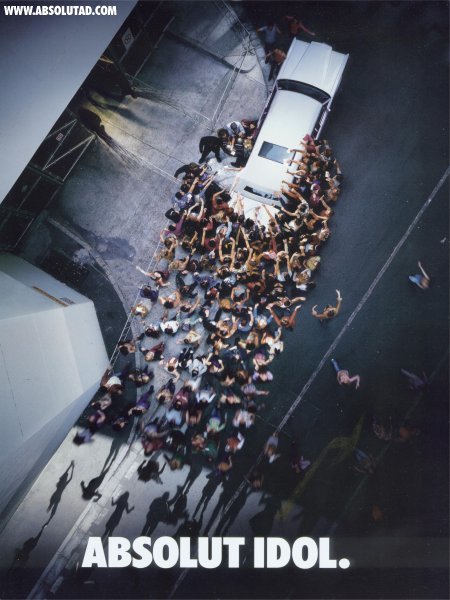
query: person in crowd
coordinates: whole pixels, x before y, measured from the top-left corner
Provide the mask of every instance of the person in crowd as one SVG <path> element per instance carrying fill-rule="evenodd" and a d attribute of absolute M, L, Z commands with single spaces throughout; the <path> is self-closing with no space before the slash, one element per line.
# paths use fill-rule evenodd
<path fill-rule="evenodd" d="M 154 361 L 158 361 L 163 359 L 163 354 L 165 346 L 165 342 L 161 342 L 149 349 L 144 347 L 140 347 L 140 351 L 143 355 L 145 361 L 149 362 Z"/>
<path fill-rule="evenodd" d="M 271 464 L 279 458 L 280 458 L 281 454 L 277 453 L 279 442 L 278 433 L 274 432 L 268 439 L 265 445 L 264 450 L 264 455 L 270 464 Z"/>
<path fill-rule="evenodd" d="M 229 123 L 228 123 L 225 128 L 228 134 L 231 138 L 234 138 L 238 136 L 245 136 L 245 129 L 243 125 L 242 125 L 240 121 L 233 121 Z"/>
<path fill-rule="evenodd" d="M 151 278 L 155 283 L 159 287 L 166 287 L 170 285 L 168 281 L 169 275 L 170 274 L 168 270 L 162 271 L 158 270 L 152 271 L 146 271 L 139 266 L 136 266 L 136 269 L 143 274 Z"/>
<path fill-rule="evenodd" d="M 286 53 L 279 48 L 275 48 L 266 54 L 266 61 L 270 63 L 271 66 L 269 74 L 268 80 L 276 79 L 283 63 L 286 58 Z"/>
<path fill-rule="evenodd" d="M 257 124 L 258 120 L 256 119 L 241 119 L 241 124 L 243 127 L 245 131 L 245 138 L 249 140 L 253 140 L 255 138 L 257 131 Z"/>
<path fill-rule="evenodd" d="M 349 371 L 341 368 L 335 359 L 331 359 L 332 365 L 336 372 L 339 385 L 345 385 L 349 386 L 354 383 L 355 385 L 355 389 L 358 389 L 360 385 L 360 376 L 356 375 L 350 376 Z"/>
<path fill-rule="evenodd" d="M 299 18 L 293 15 L 287 15 L 283 18 L 287 23 L 288 29 L 288 33 L 291 40 L 295 39 L 302 31 L 312 36 L 317 35 L 312 31 L 310 30 L 301 22 Z"/>
<path fill-rule="evenodd" d="M 200 139 L 199 146 L 199 152 L 202 154 L 199 160 L 199 164 L 205 162 L 207 158 L 210 153 L 214 153 L 216 159 L 219 164 L 222 160 L 220 156 L 221 142 L 220 137 L 213 136 L 205 136 Z"/>
<path fill-rule="evenodd" d="M 263 33 L 264 37 L 264 48 L 266 55 L 270 53 L 274 48 L 279 35 L 281 35 L 281 31 L 273 20 L 267 22 L 267 24 L 257 29 L 257 33 Z"/>
<path fill-rule="evenodd" d="M 174 178 L 175 176 L 177 179 L 180 174 L 184 174 L 186 176 L 192 175 L 193 177 L 200 176 L 202 169 L 197 163 L 193 162 L 191 162 L 191 163 L 183 165 L 176 170 L 174 174 Z"/>
<path fill-rule="evenodd" d="M 314 305 L 311 312 L 313 316 L 317 318 L 321 322 L 334 318 L 339 313 L 341 306 L 342 302 L 342 298 L 339 290 L 336 290 L 337 298 L 337 302 L 335 306 L 329 305 L 325 306 L 324 310 L 321 312 L 317 312 L 317 305 Z"/>
<path fill-rule="evenodd" d="M 428 377 L 423 370 L 420 376 L 416 374 L 406 370 L 407 369 L 401 368 L 401 374 L 407 379 L 409 389 L 416 391 L 420 391 L 427 387 L 428 381 Z"/>
<path fill-rule="evenodd" d="M 134 341 L 130 340 L 121 340 L 117 345 L 117 347 L 122 355 L 126 356 L 135 352 L 136 352 L 136 345 Z"/>
<path fill-rule="evenodd" d="M 409 281 L 415 285 L 422 290 L 428 290 L 430 286 L 431 279 L 424 269 L 420 261 L 418 261 L 419 273 L 409 276 Z"/>

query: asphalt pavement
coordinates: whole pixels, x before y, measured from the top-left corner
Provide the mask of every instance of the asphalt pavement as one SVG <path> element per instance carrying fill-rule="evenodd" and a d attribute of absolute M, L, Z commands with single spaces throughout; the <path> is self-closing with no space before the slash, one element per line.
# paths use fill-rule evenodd
<path fill-rule="evenodd" d="M 68 437 L 2 534 L 2 565 L 10 566 L 14 549 L 31 539 L 28 560 L 12 573 L 15 597 L 25 597 L 54 555 L 57 559 L 42 579 L 35 597 L 82 598 L 202 597 L 379 598 L 445 598 L 448 574 L 448 273 L 448 6 L 439 2 L 364 2 L 270 3 L 234 3 L 244 23 L 256 28 L 273 16 L 281 25 L 283 16 L 299 9 L 302 21 L 322 40 L 351 56 L 324 133 L 333 147 L 346 179 L 331 222 L 332 235 L 324 248 L 316 286 L 301 310 L 295 332 L 287 335 L 284 354 L 276 361 L 274 388 L 228 480 L 216 487 L 208 485 L 207 472 L 186 467 L 180 473 L 163 472 L 162 484 L 137 482 L 136 467 L 141 459 L 139 445 L 98 435 L 94 456 L 90 447 L 73 448 Z M 187 509 L 192 519 L 195 509 L 202 533 L 229 535 L 334 536 L 337 544 L 350 538 L 357 542 L 343 544 L 357 567 L 335 573 L 284 571 L 277 575 L 245 568 L 235 572 L 178 571 L 76 570 L 81 556 L 78 547 L 88 535 L 103 535 L 112 514 L 111 500 L 129 491 L 134 510 L 115 523 L 114 534 L 134 538 L 145 528 L 155 536 L 174 534 L 183 520 L 170 524 L 158 520 L 158 499 L 173 498 L 185 480 L 191 483 Z M 266 438 L 281 425 L 280 441 L 283 457 L 267 475 L 264 493 L 249 491 L 242 478 L 257 460 Z M 403 443 L 378 440 L 372 429 L 373 418 L 383 423 L 412 424 L 421 434 Z M 73 456 L 75 473 L 48 528 L 42 529 L 50 496 Z M 290 472 L 287 459 L 292 439 L 316 468 L 303 486 Z M 337 287 L 344 297 L 341 313 L 332 321 L 321 324 L 310 316 L 311 306 L 332 303 Z M 80 481 L 97 477 L 111 461 L 99 502 L 86 504 L 80 497 Z M 361 377 L 361 388 L 355 391 L 338 387 L 330 361 L 331 356 Z M 375 457 L 376 475 L 365 476 L 354 469 L 351 438 L 358 433 L 357 447 Z M 431 382 L 422 395 L 410 391 L 399 369 L 426 373 Z M 419 259 L 432 277 L 432 286 L 426 293 L 412 286 L 407 276 L 416 272 Z M 146 181 L 145 169 L 131 183 L 125 183 L 126 172 L 116 175 L 132 199 L 140 180 Z M 112 257 L 126 294 L 137 282 L 126 283 L 126 264 Z M 194 130 L 180 158 L 190 161 L 195 149 Z M 105 227 L 97 213 L 86 211 L 88 227 Z M 148 70 L 164 78 L 165 68 L 149 61 Z M 133 199 L 130 232 L 138 216 L 140 203 Z M 213 88 L 226 66 L 214 63 Z M 154 128 L 155 145 L 171 133 Z M 194 85 L 191 107 L 202 112 Z M 89 172 L 98 154 L 86 157 L 85 168 Z M 73 190 L 83 182 L 81 172 L 72 178 Z M 235 115 L 232 95 L 224 114 Z M 151 217 L 159 227 L 162 207 Z M 251 88 L 263 92 L 264 77 Z M 143 245 L 133 260 L 149 252 Z M 250 86 L 250 75 L 242 76 L 243 85 Z M 160 51 L 170 54 L 173 40 Z M 238 79 L 232 93 L 243 92 Z M 190 77 L 185 77 L 183 90 L 189 90 Z M 279 509 L 290 506 L 281 520 Z M 140 199 L 149 193 L 142 184 Z M 157 197 L 168 197 L 168 186 Z M 110 225 L 121 231 L 121 220 Z M 142 237 L 150 217 L 138 232 Z"/>

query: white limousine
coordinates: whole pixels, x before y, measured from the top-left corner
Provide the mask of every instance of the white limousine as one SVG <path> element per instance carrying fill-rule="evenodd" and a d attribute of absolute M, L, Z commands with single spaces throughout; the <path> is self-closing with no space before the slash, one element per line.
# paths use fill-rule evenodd
<path fill-rule="evenodd" d="M 258 124 L 258 134 L 246 167 L 239 173 L 233 190 L 247 199 L 271 205 L 275 203 L 283 179 L 287 179 L 285 160 L 294 156 L 288 149 L 298 148 L 300 140 L 308 133 L 316 139 L 320 134 L 330 110 L 333 99 L 338 89 L 349 54 L 338 53 L 326 44 L 314 42 L 310 43 L 294 40 L 290 47 L 286 58 L 281 68 Z"/>

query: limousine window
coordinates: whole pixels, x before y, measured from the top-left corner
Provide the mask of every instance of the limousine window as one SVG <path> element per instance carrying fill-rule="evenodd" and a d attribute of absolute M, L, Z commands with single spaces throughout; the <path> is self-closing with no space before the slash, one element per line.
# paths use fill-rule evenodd
<path fill-rule="evenodd" d="M 325 92 L 311 85 L 292 80 L 285 79 L 281 79 L 277 81 L 278 89 L 283 90 L 292 91 L 303 94 L 323 104 L 330 100 L 330 96 Z"/>
<path fill-rule="evenodd" d="M 280 146 L 266 141 L 264 141 L 259 151 L 258 155 L 272 161 L 282 164 L 284 160 L 288 157 L 289 151 L 287 147 Z"/>

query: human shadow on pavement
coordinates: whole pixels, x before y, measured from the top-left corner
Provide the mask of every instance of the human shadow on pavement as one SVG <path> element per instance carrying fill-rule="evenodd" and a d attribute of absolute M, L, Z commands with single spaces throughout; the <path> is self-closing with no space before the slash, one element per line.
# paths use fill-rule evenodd
<path fill-rule="evenodd" d="M 281 502 L 279 498 L 272 496 L 267 497 L 263 496 L 260 500 L 259 504 L 266 504 L 265 508 L 260 512 L 253 516 L 249 521 L 250 525 L 255 537 L 267 537 L 271 532 L 275 518 L 281 506 Z"/>
<path fill-rule="evenodd" d="M 150 536 L 160 522 L 166 523 L 170 517 L 170 509 L 168 504 L 169 496 L 169 492 L 164 492 L 162 496 L 155 498 L 151 504 L 150 504 L 148 512 L 146 516 L 146 521 L 142 529 L 141 536 Z"/>
<path fill-rule="evenodd" d="M 63 492 L 72 479 L 74 471 L 74 461 L 72 460 L 69 466 L 66 470 L 60 477 L 56 485 L 56 488 L 51 497 L 46 511 L 50 513 L 49 517 L 45 525 L 48 525 L 49 523 L 55 515 L 59 504 L 61 500 Z"/>
<path fill-rule="evenodd" d="M 252 492 L 251 488 L 245 486 L 240 492 L 230 507 L 222 516 L 215 530 L 214 535 L 218 536 L 222 536 L 226 535 L 229 529 L 245 505 L 247 499 Z"/>
<path fill-rule="evenodd" d="M 185 481 L 182 486 L 181 491 L 187 495 L 194 482 L 198 478 L 202 471 L 204 467 L 204 463 L 201 456 L 191 455 L 190 470 L 187 476 Z"/>
<path fill-rule="evenodd" d="M 1 577 L 0 598 L 11 598 L 26 597 L 26 589 L 28 589 L 29 581 L 27 577 L 28 573 L 26 566 L 31 554 L 36 547 L 44 530 L 48 526 L 45 522 L 36 536 L 28 538 L 23 544 L 21 548 L 15 549 L 13 559 L 11 564 L 5 575 Z"/>
<path fill-rule="evenodd" d="M 174 536 L 175 538 L 184 537 L 197 538 L 200 534 L 201 529 L 202 525 L 202 519 L 197 520 L 193 519 L 186 519 L 180 526 L 176 532 Z"/>
<path fill-rule="evenodd" d="M 213 525 L 219 516 L 225 509 L 228 503 L 232 498 L 237 486 L 235 481 L 231 479 L 222 479 L 223 489 L 222 487 L 222 492 L 215 507 L 207 524 L 204 530 L 204 535 L 207 535 L 210 529 Z"/>
<path fill-rule="evenodd" d="M 94 499 L 94 502 L 98 501 L 102 496 L 98 491 L 98 489 L 101 485 L 109 469 L 109 466 L 107 469 L 103 469 L 101 473 L 97 476 L 90 480 L 87 486 L 82 480 L 80 484 L 82 490 L 82 498 L 86 500 Z"/>
<path fill-rule="evenodd" d="M 123 444 L 123 439 L 119 436 L 115 436 L 112 441 L 109 452 L 105 460 L 102 470 L 102 473 L 105 469 L 107 472 L 112 465 L 116 459 L 120 449 Z"/>
<path fill-rule="evenodd" d="M 36 547 L 42 534 L 44 530 L 47 526 L 47 523 L 44 523 L 41 528 L 39 532 L 35 537 L 31 537 L 26 540 L 23 544 L 21 548 L 15 550 L 15 555 L 13 561 L 11 565 L 11 569 L 25 566 L 25 565 L 29 559 L 31 554 Z"/>
<path fill-rule="evenodd" d="M 102 540 L 104 541 L 110 536 L 112 536 L 114 531 L 118 525 L 124 513 L 130 514 L 134 510 L 134 506 L 130 507 L 128 503 L 129 497 L 129 492 L 125 491 L 117 500 L 111 499 L 111 505 L 116 507 L 114 511 L 108 520 L 105 526 L 105 530 L 102 536 Z"/>
<path fill-rule="evenodd" d="M 172 524 L 177 524 L 180 519 L 186 519 L 188 516 L 188 511 L 186 510 L 187 504 L 187 495 L 181 492 L 181 486 L 177 486 L 177 491 L 173 498 L 168 503 L 169 507 L 173 506 L 170 511 L 167 523 Z"/>
<path fill-rule="evenodd" d="M 202 490 L 202 494 L 193 513 L 193 519 L 196 515 L 200 509 L 200 519 L 202 519 L 205 511 L 209 504 L 215 492 L 218 487 L 222 482 L 222 478 L 213 471 L 207 477 L 208 481 Z"/>
<path fill-rule="evenodd" d="M 139 480 L 144 482 L 148 482 L 152 480 L 159 484 L 163 483 L 160 476 L 163 472 L 165 468 L 166 464 L 163 465 L 161 469 L 159 469 L 159 463 L 155 460 L 149 459 L 148 461 L 144 460 L 139 466 L 137 470 Z"/>

